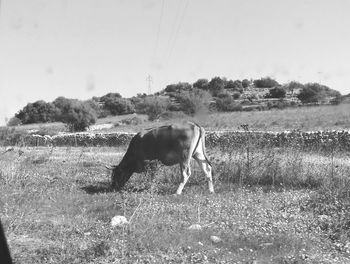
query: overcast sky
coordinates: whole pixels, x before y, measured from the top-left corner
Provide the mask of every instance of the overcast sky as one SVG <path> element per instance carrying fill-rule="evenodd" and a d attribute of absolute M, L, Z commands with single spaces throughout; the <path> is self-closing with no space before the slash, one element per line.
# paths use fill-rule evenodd
<path fill-rule="evenodd" d="M 86 99 L 112 92 L 119 92 L 122 96 L 127 97 L 148 91 L 147 75 L 153 76 L 152 92 L 161 90 L 168 84 L 183 81 L 194 83 L 198 78 L 226 77 L 230 79 L 258 78 L 269 76 L 282 83 L 294 80 L 302 82 L 320 82 L 345 94 L 350 93 L 350 1 L 346 0 L 142 0 L 0 0 L 0 126 L 28 103 L 38 100 L 52 101 L 59 96 L 71 98 Z"/>

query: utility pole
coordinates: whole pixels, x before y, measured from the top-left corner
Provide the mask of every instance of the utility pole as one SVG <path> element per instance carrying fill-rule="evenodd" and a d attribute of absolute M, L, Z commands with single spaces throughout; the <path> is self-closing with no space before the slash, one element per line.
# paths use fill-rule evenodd
<path fill-rule="evenodd" d="M 153 79 L 150 74 L 146 77 L 148 78 L 146 79 L 148 83 L 148 93 L 149 95 L 152 94 L 152 85 Z"/>

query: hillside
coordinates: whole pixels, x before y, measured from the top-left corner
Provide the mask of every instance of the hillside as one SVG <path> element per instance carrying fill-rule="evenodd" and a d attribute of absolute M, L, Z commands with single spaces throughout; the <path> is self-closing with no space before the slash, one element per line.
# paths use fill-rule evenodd
<path fill-rule="evenodd" d="M 61 97 L 56 98 L 53 102 L 47 102 L 40 100 L 33 103 L 29 103 L 7 122 L 9 126 L 13 126 L 37 123 L 50 123 L 61 122 L 66 124 L 70 131 L 82 131 L 94 124 L 100 119 L 130 114 L 147 115 L 150 121 L 156 120 L 161 121 L 165 119 L 190 119 L 203 114 L 210 115 L 221 112 L 264 111 L 275 109 L 294 108 L 299 106 L 322 105 L 336 105 L 347 97 L 341 97 L 339 92 L 321 84 L 315 83 L 302 84 L 297 82 L 292 82 L 285 84 L 280 84 L 275 80 L 268 77 L 255 80 L 229 80 L 225 78 L 215 77 L 210 80 L 200 79 L 192 84 L 180 82 L 168 85 L 161 91 L 151 95 L 139 94 L 130 98 L 124 98 L 117 92 L 107 94 L 100 97 L 93 97 L 89 100 L 83 101 Z"/>

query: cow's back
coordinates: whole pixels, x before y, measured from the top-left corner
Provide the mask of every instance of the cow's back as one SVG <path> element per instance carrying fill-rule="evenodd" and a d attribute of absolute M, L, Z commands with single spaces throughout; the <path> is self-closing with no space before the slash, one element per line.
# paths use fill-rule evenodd
<path fill-rule="evenodd" d="M 168 155 L 179 155 L 179 158 L 190 148 L 192 140 L 195 134 L 195 128 L 196 126 L 192 123 L 185 123 L 183 124 L 177 124 L 155 128 L 142 133 L 140 135 L 142 139 L 142 148 L 146 159 L 159 159 L 161 160 Z"/>

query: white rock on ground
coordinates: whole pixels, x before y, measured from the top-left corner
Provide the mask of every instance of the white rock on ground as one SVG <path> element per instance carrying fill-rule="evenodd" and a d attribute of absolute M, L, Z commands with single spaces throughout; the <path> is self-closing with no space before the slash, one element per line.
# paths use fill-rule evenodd
<path fill-rule="evenodd" d="M 118 215 L 114 216 L 111 220 L 111 223 L 112 227 L 117 227 L 125 225 L 129 223 L 125 216 Z"/>
<path fill-rule="evenodd" d="M 222 241 L 222 239 L 220 237 L 212 235 L 211 237 L 210 235 L 210 240 L 214 243 L 218 243 Z"/>
<path fill-rule="evenodd" d="M 202 226 L 198 224 L 194 224 L 190 226 L 189 225 L 188 230 L 202 230 Z"/>

